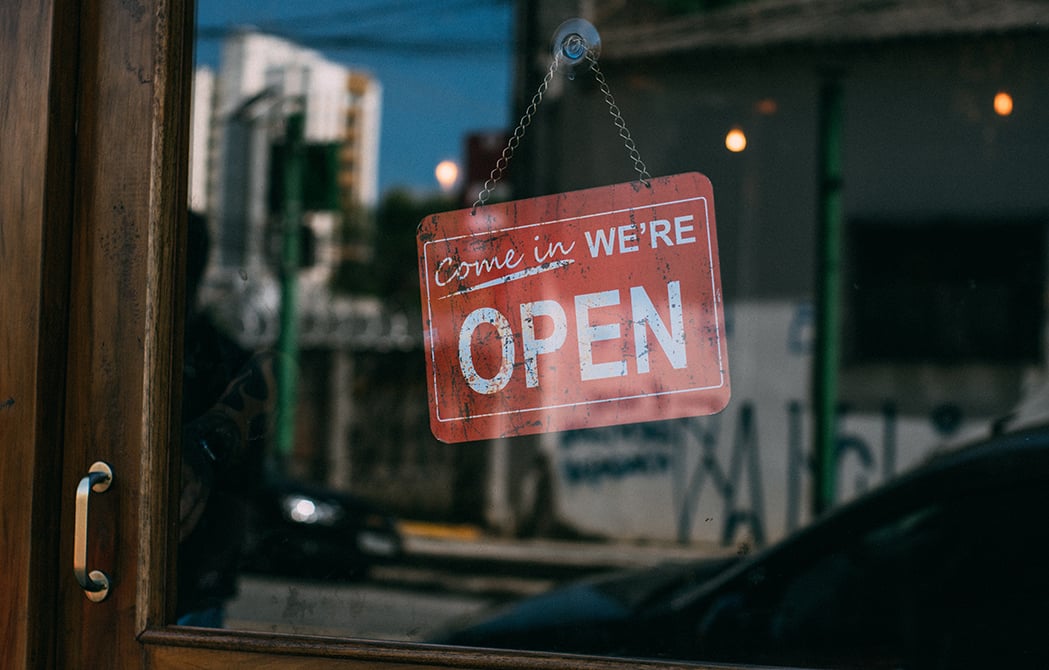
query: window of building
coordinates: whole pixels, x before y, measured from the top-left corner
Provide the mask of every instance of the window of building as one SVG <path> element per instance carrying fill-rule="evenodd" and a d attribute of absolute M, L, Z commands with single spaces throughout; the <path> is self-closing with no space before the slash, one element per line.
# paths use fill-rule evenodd
<path fill-rule="evenodd" d="M 944 220 L 935 222 L 863 221 L 850 226 L 848 250 L 850 277 L 845 296 L 847 314 L 846 349 L 849 362 L 905 364 L 918 363 L 949 364 L 965 363 L 1030 364 L 1043 358 L 1041 330 L 1044 311 L 1046 227 L 1042 221 L 986 220 L 965 221 Z"/>

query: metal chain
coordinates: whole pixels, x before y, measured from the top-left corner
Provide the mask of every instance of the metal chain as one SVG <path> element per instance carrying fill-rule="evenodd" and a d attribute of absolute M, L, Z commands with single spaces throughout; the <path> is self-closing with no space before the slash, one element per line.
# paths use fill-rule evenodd
<path fill-rule="evenodd" d="M 484 185 L 472 207 L 471 215 L 475 214 L 478 207 L 485 205 L 496 185 L 501 178 L 521 141 L 537 110 L 561 61 L 560 52 L 555 58 L 526 109 L 490 175 Z M 612 94 L 605 78 L 598 65 L 596 56 L 588 50 L 586 57 L 590 64 L 605 100 L 609 107 L 609 112 L 632 161 L 641 181 L 646 187 L 650 186 L 651 176 L 639 153 Z"/>
<path fill-rule="evenodd" d="M 650 186 L 651 176 L 638 151 L 619 109 L 616 104 L 606 80 L 598 65 L 596 57 L 589 51 L 586 56 L 591 65 L 595 78 L 599 85 L 605 100 L 609 107 L 609 113 L 613 117 L 614 125 L 619 129 L 619 135 L 622 139 L 641 181 L 646 187 Z"/>
<path fill-rule="evenodd" d="M 560 62 L 556 56 L 525 111 L 490 175 L 489 179 L 484 184 L 473 206 L 471 214 L 475 214 L 478 207 L 484 205 L 497 183 L 501 178 L 535 114 Z"/>

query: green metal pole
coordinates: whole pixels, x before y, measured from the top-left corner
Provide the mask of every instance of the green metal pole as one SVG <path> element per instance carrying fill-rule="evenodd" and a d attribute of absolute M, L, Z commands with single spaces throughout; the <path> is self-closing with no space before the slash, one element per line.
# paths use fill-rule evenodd
<path fill-rule="evenodd" d="M 300 229 L 303 206 L 302 187 L 302 176 L 304 168 L 304 113 L 298 110 L 287 117 L 286 124 L 283 169 L 282 250 L 280 274 L 281 285 L 280 330 L 278 342 L 279 363 L 277 372 L 278 394 L 277 403 L 276 452 L 281 465 L 294 448 L 296 394 L 298 378 L 297 303 L 297 274 L 300 263 Z"/>
<path fill-rule="evenodd" d="M 818 516 L 833 506 L 836 486 L 837 406 L 841 322 L 840 309 L 842 214 L 842 187 L 841 154 L 843 110 L 841 80 L 836 76 L 828 79 L 822 86 L 819 103 L 819 218 L 817 266 L 817 326 L 813 376 L 815 443 L 813 511 Z"/>

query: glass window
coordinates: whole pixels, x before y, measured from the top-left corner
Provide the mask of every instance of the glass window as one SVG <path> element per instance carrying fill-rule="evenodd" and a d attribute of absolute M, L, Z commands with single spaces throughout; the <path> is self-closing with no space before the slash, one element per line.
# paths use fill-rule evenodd
<path fill-rule="evenodd" d="M 855 315 L 848 329 L 853 361 L 860 363 L 875 362 L 900 364 L 930 362 L 941 364 L 988 363 L 1035 363 L 1041 359 L 1043 309 L 1045 229 L 1045 222 L 971 222 L 960 220 L 939 223 L 855 222 L 851 225 L 852 273 L 850 307 Z M 925 316 L 930 316 L 927 330 L 908 327 Z"/>
<path fill-rule="evenodd" d="M 1034 659 L 1047 580 L 1037 569 L 1049 442 L 1045 318 L 1049 154 L 1044 150 L 1049 11 L 1015 3 L 901 4 L 777 2 L 404 2 L 373 0 L 360 3 L 200 3 L 193 105 L 183 418 L 179 624 L 611 656 L 816 666 L 951 667 Z M 426 246 L 454 212 L 480 210 L 490 228 L 449 233 L 477 256 L 448 255 L 450 298 L 491 286 L 466 281 L 535 282 L 536 294 L 503 310 L 462 308 L 456 386 L 437 385 L 426 343 L 437 337 L 425 276 Z M 535 389 L 557 351 L 579 377 L 534 394 L 563 399 L 480 438 L 445 444 L 434 435 L 443 401 L 465 421 L 503 414 L 504 385 Z M 708 364 L 732 394 L 725 409 L 655 398 L 694 362 L 692 344 L 716 340 L 724 356 Z M 580 425 L 545 431 L 586 388 L 619 382 L 656 388 L 627 398 L 646 410 L 621 421 L 603 398 Z M 573 299 L 560 300 L 557 269 L 600 259 L 617 270 L 589 275 Z M 712 192 L 635 205 L 645 194 L 698 172 Z M 661 265 L 640 251 L 680 249 L 701 237 L 717 255 Z M 703 302 L 689 287 L 716 274 L 708 296 L 717 327 L 683 311 Z M 583 191 L 580 213 L 536 203 L 538 198 Z M 536 245 L 485 254 L 532 225 Z M 550 42 L 572 18 L 587 18 L 601 39 L 574 23 L 560 52 Z M 644 269 L 662 273 L 661 293 L 631 280 Z M 598 231 L 583 226 L 600 213 L 624 216 Z M 575 242 L 553 242 L 553 230 L 579 233 Z"/>

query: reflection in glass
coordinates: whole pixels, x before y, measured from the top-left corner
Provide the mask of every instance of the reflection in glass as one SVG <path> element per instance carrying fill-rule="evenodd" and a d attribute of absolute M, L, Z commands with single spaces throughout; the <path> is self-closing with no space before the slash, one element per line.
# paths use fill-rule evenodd
<path fill-rule="evenodd" d="M 728 150 L 734 153 L 742 152 L 747 147 L 747 140 L 746 136 L 742 130 L 738 128 L 733 128 L 726 134 L 725 141 L 725 145 Z"/>
<path fill-rule="evenodd" d="M 1008 116 L 1012 114 L 1013 108 L 1013 101 L 1012 96 L 1003 91 L 996 94 L 994 98 L 993 104 L 995 112 L 1000 116 Z"/>
<path fill-rule="evenodd" d="M 549 37 L 566 16 L 560 3 L 372 2 L 282 10 L 263 4 L 253 17 L 227 4 L 201 7 L 201 63 L 195 81 L 190 197 L 210 244 L 189 274 L 201 278 L 187 321 L 186 460 L 186 528 L 238 528 L 215 534 L 236 549 L 234 580 L 203 563 L 180 574 L 179 595 L 193 593 L 187 581 L 226 587 L 183 608 L 187 623 L 259 630 L 514 646 L 554 640 L 537 634 L 496 637 L 489 609 L 517 602 L 515 625 L 559 618 L 562 649 L 627 654 L 618 632 L 659 625 L 666 646 L 643 654 L 783 663 L 838 661 L 842 648 L 815 647 L 835 634 L 850 635 L 873 665 L 918 657 L 934 665 L 963 657 L 930 641 L 976 644 L 924 615 L 939 598 L 956 598 L 924 558 L 955 546 L 991 566 L 990 546 L 1035 547 L 1026 514 L 1045 500 L 1022 485 L 999 497 L 987 472 L 1038 473 L 1048 395 L 1045 338 L 1047 165 L 1044 122 L 1022 112 L 1045 106 L 1049 90 L 1035 81 L 1049 52 L 1049 15 L 1017 20 L 1016 33 L 932 4 L 919 27 L 897 3 L 861 8 L 845 3 L 769 13 L 758 3 L 590 3 L 602 40 L 601 69 L 654 176 L 700 170 L 714 185 L 734 398 L 720 415 L 453 445 L 440 444 L 429 431 L 415 227 L 427 215 L 469 206 L 502 153 L 513 124 L 549 67 Z M 557 75 L 494 198 L 510 200 L 625 182 L 634 177 L 599 90 L 587 77 Z M 816 268 L 820 206 L 818 89 L 832 75 L 844 96 L 839 150 L 843 248 L 838 250 L 842 353 L 836 363 L 834 466 L 821 483 L 813 471 L 813 366 L 824 345 L 815 297 L 828 274 Z M 813 536 L 812 487 L 826 486 L 839 509 L 971 439 L 1035 426 L 1009 456 L 966 475 L 982 505 L 934 498 L 873 508 L 831 547 Z M 1022 592 L 1001 574 L 988 578 L 958 551 L 948 573 L 990 603 L 993 585 Z M 873 558 L 893 567 L 876 590 L 856 576 Z M 728 635 L 768 642 L 762 658 L 738 656 Z M 1033 551 L 1004 554 L 1008 574 L 1028 575 Z M 434 166 L 449 158 L 461 167 L 445 191 L 435 184 Z M 223 470 L 232 455 L 256 454 L 250 474 Z M 1007 619 L 1026 635 L 1037 617 L 1015 607 Z M 282 408 L 273 389 L 294 381 L 295 403 Z M 301 144 L 289 140 L 289 118 L 302 112 Z M 210 320 L 206 347 L 196 343 L 197 319 Z M 296 326 L 294 348 L 277 345 L 289 322 Z M 229 411 L 194 425 L 226 396 Z M 196 391 L 196 379 L 214 374 L 211 391 Z M 292 286 L 297 310 L 282 318 Z M 879 610 L 849 608 L 866 596 Z M 875 39 L 863 26 L 890 26 Z M 877 630 L 884 647 L 863 646 Z M 932 600 L 906 600 L 923 587 Z M 978 625 L 954 618 L 958 631 Z M 743 162 L 723 147 L 747 151 Z"/>

